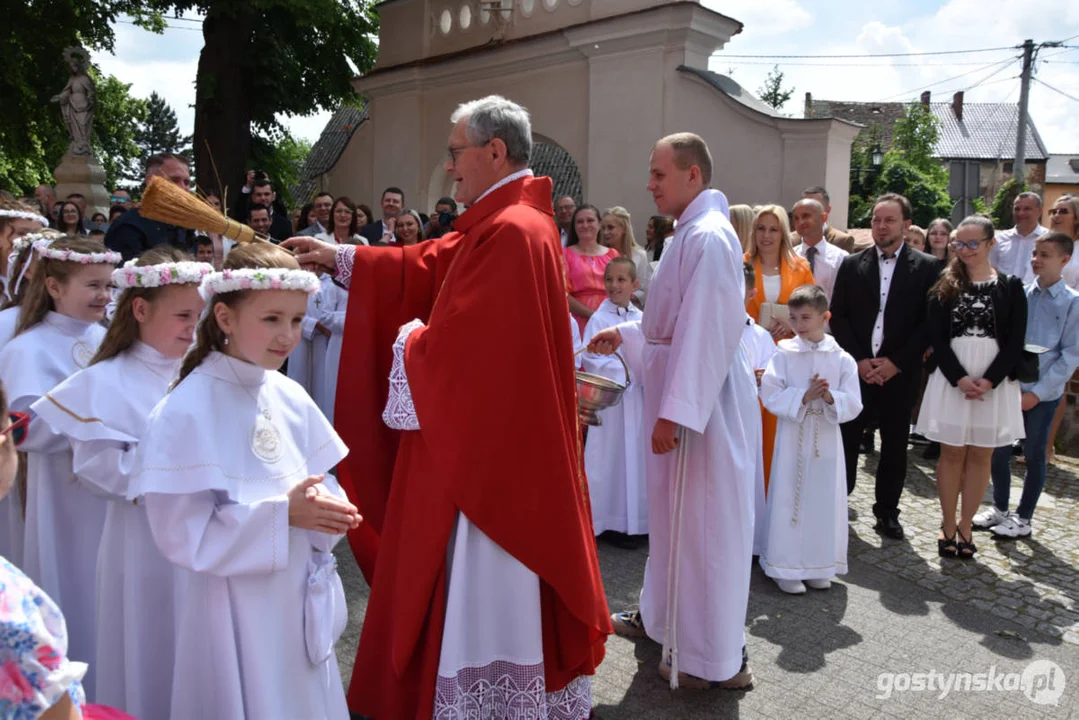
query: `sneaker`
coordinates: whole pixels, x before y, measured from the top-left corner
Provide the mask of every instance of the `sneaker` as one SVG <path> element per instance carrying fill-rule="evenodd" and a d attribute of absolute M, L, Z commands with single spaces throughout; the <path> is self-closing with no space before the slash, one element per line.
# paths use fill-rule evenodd
<path fill-rule="evenodd" d="M 990 532 L 999 537 L 1015 538 L 1031 536 L 1032 531 L 1031 520 L 1023 519 L 1011 512 L 1003 522 L 992 527 Z"/>
<path fill-rule="evenodd" d="M 989 529 L 1006 521 L 1010 515 L 1001 511 L 993 505 L 985 510 L 975 515 L 972 521 L 973 527 L 981 529 Z"/>
<path fill-rule="evenodd" d="M 774 579 L 780 590 L 788 594 L 804 594 L 806 591 L 806 587 L 802 581 L 796 580 Z"/>
<path fill-rule="evenodd" d="M 808 579 L 803 582 L 808 587 L 817 590 L 828 590 L 831 586 L 831 579 Z"/>
<path fill-rule="evenodd" d="M 611 619 L 614 631 L 619 636 L 633 639 L 646 638 L 647 634 L 638 610 L 633 612 L 623 612 L 612 614 Z"/>

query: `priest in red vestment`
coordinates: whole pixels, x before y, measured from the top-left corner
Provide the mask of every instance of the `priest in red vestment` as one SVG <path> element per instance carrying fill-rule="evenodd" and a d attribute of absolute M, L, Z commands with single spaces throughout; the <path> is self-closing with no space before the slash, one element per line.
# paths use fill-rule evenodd
<path fill-rule="evenodd" d="M 602 659 L 610 624 L 594 542 L 577 416 L 573 351 L 559 235 L 552 218 L 552 183 L 529 172 L 531 124 L 525 108 L 493 95 L 461 106 L 454 114 L 445 168 L 457 183 L 456 199 L 469 207 L 444 237 L 408 247 L 332 246 L 306 237 L 285 242 L 297 251 L 300 264 L 333 267 L 337 281 L 351 288 L 336 405 L 337 430 L 350 448 L 340 481 L 366 520 L 348 539 L 372 589 L 349 693 L 350 711 L 378 720 L 443 717 L 527 717 L 584 720 L 591 715 L 590 677 Z M 392 431 L 383 421 L 395 340 L 399 337 L 417 430 Z M 415 319 L 424 325 L 398 333 Z"/>

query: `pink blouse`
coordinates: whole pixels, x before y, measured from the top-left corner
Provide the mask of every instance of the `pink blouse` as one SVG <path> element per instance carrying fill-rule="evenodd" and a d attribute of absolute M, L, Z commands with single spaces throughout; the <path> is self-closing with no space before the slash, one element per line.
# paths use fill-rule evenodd
<path fill-rule="evenodd" d="M 607 264 L 620 255 L 616 249 L 610 247 L 604 255 L 589 256 L 576 252 L 570 247 L 565 247 L 563 253 L 567 278 L 567 290 L 570 295 L 583 304 L 593 310 L 597 309 L 605 298 L 604 275 Z M 582 333 L 588 319 L 574 315 Z"/>

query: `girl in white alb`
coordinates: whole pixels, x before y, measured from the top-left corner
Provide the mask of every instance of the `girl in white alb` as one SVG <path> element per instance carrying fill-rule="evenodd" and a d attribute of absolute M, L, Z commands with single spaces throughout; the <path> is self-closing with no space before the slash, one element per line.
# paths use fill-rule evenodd
<path fill-rule="evenodd" d="M 0 307 L 0 352 L 8 344 L 14 335 L 20 309 L 34 264 L 34 243 L 41 241 L 47 243 L 59 235 L 46 230 L 46 233 L 31 233 L 14 239 L 12 251 L 8 259 L 8 270 L 10 274 L 9 288 L 12 297 Z M 18 567 L 22 567 L 25 529 L 23 482 L 25 478 L 25 457 L 20 453 L 19 469 L 16 481 L 9 493 L 0 500 L 0 554 Z"/>
<path fill-rule="evenodd" d="M 174 653 L 174 568 L 155 547 L 144 505 L 126 500 L 138 439 L 143 434 L 150 412 L 165 395 L 178 374 L 180 361 L 194 339 L 194 330 L 204 304 L 198 292 L 200 279 L 214 269 L 209 264 L 193 262 L 182 251 L 166 245 L 146 251 L 139 260 L 113 272 L 113 283 L 120 291 L 115 317 L 91 365 L 66 380 L 33 405 L 32 411 L 71 442 L 76 476 L 108 497 L 105 525 L 97 560 L 97 649 L 94 661 L 96 684 L 92 689 L 97 702 L 121 709 L 138 718 L 165 718 L 169 717 Z"/>
<path fill-rule="evenodd" d="M 31 406 L 61 382 L 90 363 L 106 331 L 100 324 L 108 302 L 111 273 L 120 256 L 97 242 L 81 238 L 67 237 L 34 245 L 40 262 L 22 305 L 14 338 L 0 351 L 0 378 L 8 390 L 12 411 L 31 412 Z M 54 432 L 35 415 L 31 421 L 26 442 L 19 449 L 27 453 L 27 494 L 25 500 L 25 545 L 21 569 L 58 603 L 65 617 L 70 641 L 68 654 L 72 660 L 92 663 L 95 657 L 95 568 L 104 523 L 106 500 L 74 474 L 72 452 L 66 437 Z M 92 688 L 93 667 L 84 680 L 87 689 Z"/>
<path fill-rule="evenodd" d="M 344 319 L 348 301 L 348 292 L 335 284 L 331 276 L 324 273 L 320 278 L 320 288 L 307 299 L 307 311 L 302 324 L 302 339 L 290 356 L 288 364 L 288 376 L 304 387 L 332 425 L 338 373 L 344 328 Z"/>
<path fill-rule="evenodd" d="M 266 242 L 236 247 L 226 259 L 224 271 L 206 276 L 201 289 L 208 306 L 196 333 L 196 343 L 183 362 L 176 387 L 151 413 L 138 447 L 128 495 L 145 505 L 153 538 L 161 553 L 178 567 L 175 664 L 170 712 L 172 718 L 258 718 L 262 720 L 348 718 L 348 711 L 333 648 L 346 623 L 346 606 L 332 550 L 345 531 L 358 526 L 359 518 L 332 476 L 323 475 L 345 457 L 347 450 L 305 390 L 277 371 L 298 342 L 308 294 L 318 289 L 317 276 L 300 270 L 289 253 Z"/>

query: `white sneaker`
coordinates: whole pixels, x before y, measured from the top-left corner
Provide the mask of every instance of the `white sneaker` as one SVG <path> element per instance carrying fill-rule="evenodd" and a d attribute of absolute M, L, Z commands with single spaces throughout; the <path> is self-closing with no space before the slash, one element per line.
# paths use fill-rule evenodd
<path fill-rule="evenodd" d="M 817 590 L 826 590 L 830 588 L 832 584 L 830 579 L 807 579 L 803 583 L 810 588 Z"/>
<path fill-rule="evenodd" d="M 994 535 L 1011 538 L 1026 537 L 1031 535 L 1032 531 L 1031 521 L 1020 518 L 1018 515 L 1011 513 L 1003 522 L 992 527 L 991 531 Z"/>
<path fill-rule="evenodd" d="M 793 580 L 775 579 L 775 582 L 782 591 L 789 594 L 802 594 L 806 593 L 806 586 L 800 580 Z"/>
<path fill-rule="evenodd" d="M 975 515 L 972 521 L 974 527 L 982 529 L 989 529 L 1006 521 L 1008 517 L 1008 513 L 1003 512 L 994 506 L 990 504 L 989 508 Z"/>

